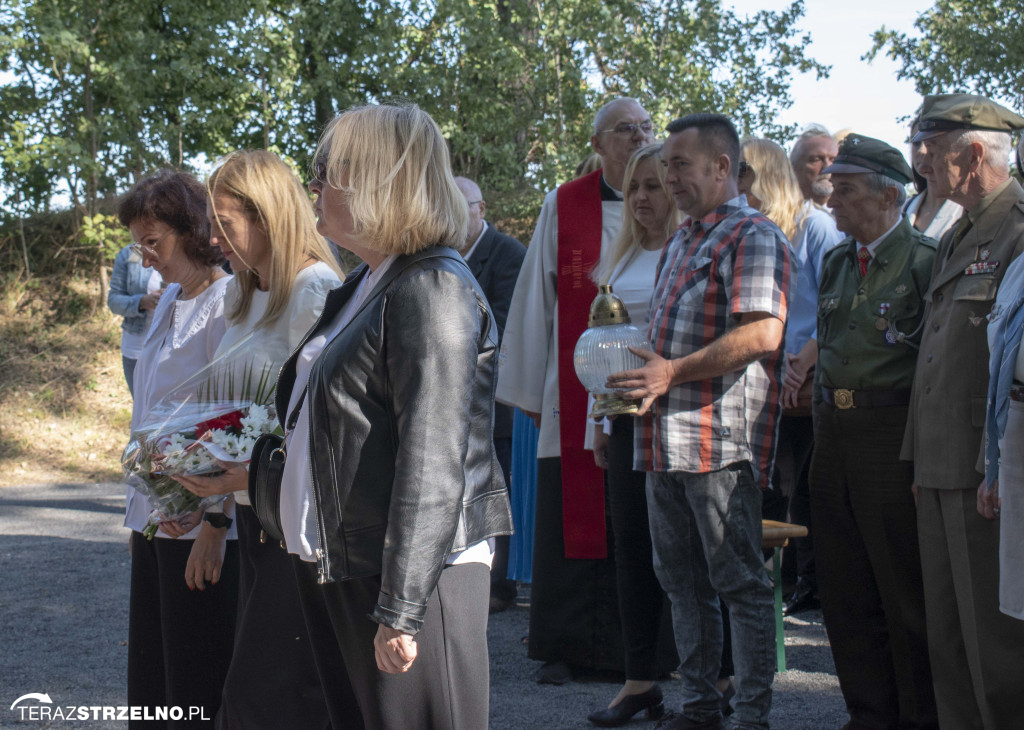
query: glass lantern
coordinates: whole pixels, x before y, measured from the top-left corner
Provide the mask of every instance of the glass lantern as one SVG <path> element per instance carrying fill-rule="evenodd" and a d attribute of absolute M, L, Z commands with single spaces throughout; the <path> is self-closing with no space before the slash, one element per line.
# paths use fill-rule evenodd
<path fill-rule="evenodd" d="M 630 347 L 647 350 L 652 349 L 644 333 L 632 324 L 622 300 L 613 293 L 611 285 L 601 285 L 590 309 L 588 327 L 577 342 L 574 353 L 574 363 L 576 374 L 587 391 L 595 397 L 595 404 L 589 418 L 598 418 L 611 415 L 633 414 L 638 411 L 641 403 L 640 399 L 625 399 L 620 396 L 621 391 L 606 386 L 607 377 L 614 373 L 641 368 L 645 364 L 644 360 L 630 351 Z"/>

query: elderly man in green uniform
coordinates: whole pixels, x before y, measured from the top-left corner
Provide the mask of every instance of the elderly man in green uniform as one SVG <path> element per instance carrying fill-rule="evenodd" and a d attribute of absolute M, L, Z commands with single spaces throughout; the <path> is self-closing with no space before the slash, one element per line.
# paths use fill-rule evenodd
<path fill-rule="evenodd" d="M 833 191 L 828 201 L 839 229 L 849 236 L 824 256 L 819 294 L 818 325 L 819 356 L 815 381 L 815 449 L 810 468 L 811 522 L 822 609 L 839 680 L 850 717 L 848 728 L 938 728 L 927 649 L 924 603 L 912 486 L 913 466 L 899 459 L 917 356 L 917 340 L 937 244 L 914 229 L 901 213 L 912 173 L 901 152 L 881 141 L 852 133 L 845 138 L 832 165 L 822 172 L 831 173 Z"/>
<path fill-rule="evenodd" d="M 987 508 L 992 493 L 984 483 L 983 431 L 988 375 L 986 324 L 1005 270 L 1024 248 L 1024 190 L 1008 174 L 1012 131 L 1024 127 L 1024 118 L 982 96 L 956 94 L 925 97 L 913 143 L 920 145 L 918 171 L 927 179 L 929 193 L 958 203 L 966 210 L 958 225 L 943 236 L 935 262 L 902 457 L 914 462 L 920 548 L 927 612 L 928 639 L 940 723 L 944 729 L 1024 728 L 1024 624 L 998 610 L 998 567 L 999 521 L 979 514 L 979 508 Z"/>

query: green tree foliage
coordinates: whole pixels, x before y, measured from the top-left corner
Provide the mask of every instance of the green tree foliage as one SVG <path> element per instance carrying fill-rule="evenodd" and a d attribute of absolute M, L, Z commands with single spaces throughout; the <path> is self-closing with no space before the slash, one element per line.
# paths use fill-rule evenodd
<path fill-rule="evenodd" d="M 492 213 L 527 222 L 545 190 L 566 179 L 588 150 L 593 110 L 610 96 L 635 95 L 647 105 L 659 127 L 684 112 L 712 109 L 732 116 L 744 132 L 781 137 L 792 132 L 774 122 L 779 111 L 790 105 L 788 82 L 794 72 L 828 73 L 805 53 L 810 38 L 796 30 L 804 8 L 799 0 L 781 11 L 740 17 L 716 0 L 239 0 L 232 3 L 186 0 L 7 0 L 0 10 L 0 138 L 0 164 L 7 211 L 44 211 L 57 194 L 85 215 L 97 214 L 97 200 L 128 188 L 138 174 L 161 165 L 194 166 L 237 148 L 269 148 L 305 167 L 323 126 L 340 110 L 353 104 L 401 98 L 417 102 L 437 119 L 450 143 L 455 172 L 476 178 L 488 193 Z"/>
<path fill-rule="evenodd" d="M 934 6 L 919 16 L 915 23 L 917 34 L 911 35 L 882 28 L 874 33 L 874 45 L 868 57 L 883 53 L 902 64 L 898 77 L 913 80 L 920 94 L 970 91 L 1006 100 L 1019 109 L 1024 107 L 1024 36 L 1021 32 L 1022 2 L 1004 0 L 937 0 Z"/>

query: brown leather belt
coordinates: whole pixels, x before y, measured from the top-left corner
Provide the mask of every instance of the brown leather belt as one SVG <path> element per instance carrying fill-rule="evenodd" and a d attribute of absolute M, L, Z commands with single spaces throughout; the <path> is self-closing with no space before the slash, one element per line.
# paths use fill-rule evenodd
<path fill-rule="evenodd" d="M 1009 393 L 1011 400 L 1017 401 L 1024 402 L 1024 385 L 1019 384 L 1015 384 L 1011 386 Z"/>
<path fill-rule="evenodd" d="M 831 388 L 822 386 L 822 394 L 824 402 L 838 409 L 883 407 L 908 405 L 910 401 L 910 389 L 882 391 L 872 391 Z"/>

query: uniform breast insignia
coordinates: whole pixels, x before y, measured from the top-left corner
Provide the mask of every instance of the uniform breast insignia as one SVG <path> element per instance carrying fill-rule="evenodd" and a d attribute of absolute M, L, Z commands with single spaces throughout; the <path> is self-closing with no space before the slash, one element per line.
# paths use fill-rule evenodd
<path fill-rule="evenodd" d="M 984 262 L 988 260 L 991 254 L 990 249 L 986 248 L 979 251 L 979 260 Z"/>
<path fill-rule="evenodd" d="M 908 289 L 907 285 L 903 284 L 899 284 L 895 289 L 895 293 L 898 295 L 903 295 L 907 293 Z"/>
<path fill-rule="evenodd" d="M 1000 265 L 998 261 L 978 261 L 967 266 L 964 271 L 964 276 L 969 276 L 987 274 L 992 274 L 998 269 Z"/>
<path fill-rule="evenodd" d="M 969 323 L 976 327 L 980 325 L 982 321 L 983 321 L 987 318 L 983 316 L 976 316 L 972 310 L 968 316 Z"/>

